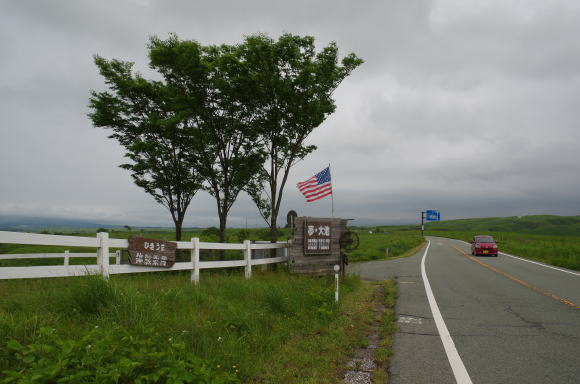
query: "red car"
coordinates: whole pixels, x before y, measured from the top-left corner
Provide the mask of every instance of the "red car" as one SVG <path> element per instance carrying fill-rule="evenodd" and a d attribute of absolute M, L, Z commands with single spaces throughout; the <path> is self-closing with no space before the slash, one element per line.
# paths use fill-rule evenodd
<path fill-rule="evenodd" d="M 492 236 L 482 235 L 476 235 L 471 242 L 470 240 L 471 245 L 471 249 L 472 255 L 478 256 L 479 255 L 483 255 L 498 256 L 498 247 L 494 240 Z"/>

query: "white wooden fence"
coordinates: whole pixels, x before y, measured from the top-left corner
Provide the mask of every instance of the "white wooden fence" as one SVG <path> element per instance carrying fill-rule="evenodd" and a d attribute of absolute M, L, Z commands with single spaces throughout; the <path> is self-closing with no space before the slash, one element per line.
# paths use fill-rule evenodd
<path fill-rule="evenodd" d="M 0 243 L 34 245 L 43 245 L 98 248 L 96 254 L 92 253 L 34 254 L 0 255 L 0 259 L 45 258 L 64 257 L 64 265 L 12 267 L 0 267 L 0 280 L 7 279 L 57 277 L 76 276 L 90 274 L 100 274 L 106 277 L 112 274 L 173 271 L 180 270 L 191 270 L 191 282 L 199 283 L 201 269 L 240 267 L 245 267 L 245 277 L 250 279 L 253 266 L 274 263 L 287 262 L 287 256 L 258 259 L 252 259 L 252 250 L 261 249 L 287 248 L 287 243 L 265 244 L 252 244 L 248 239 L 241 243 L 214 243 L 200 242 L 198 238 L 193 238 L 189 241 L 182 241 L 176 242 L 178 249 L 188 249 L 192 252 L 190 261 L 184 262 L 177 262 L 170 268 L 136 266 L 125 264 L 120 264 L 120 252 L 109 254 L 109 248 L 117 248 L 126 249 L 128 245 L 128 239 L 111 239 L 106 231 L 97 233 L 97 237 L 83 237 L 0 231 Z M 217 261 L 200 261 L 200 249 L 221 250 L 239 250 L 243 251 L 244 258 L 239 260 Z M 96 257 L 98 264 L 88 265 L 69 265 L 68 258 L 73 257 Z M 116 264 L 109 264 L 109 257 L 116 257 Z"/>

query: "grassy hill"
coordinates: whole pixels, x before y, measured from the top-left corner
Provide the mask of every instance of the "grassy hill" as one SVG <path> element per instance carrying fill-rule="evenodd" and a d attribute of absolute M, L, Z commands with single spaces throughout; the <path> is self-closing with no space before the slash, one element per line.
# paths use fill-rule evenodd
<path fill-rule="evenodd" d="M 556 236 L 580 236 L 580 216 L 535 215 L 531 216 L 513 217 L 497 217 L 454 220 L 437 222 L 430 222 L 426 224 L 426 229 L 430 231 L 464 231 L 485 233 L 486 232 L 502 232 L 532 234 Z"/>

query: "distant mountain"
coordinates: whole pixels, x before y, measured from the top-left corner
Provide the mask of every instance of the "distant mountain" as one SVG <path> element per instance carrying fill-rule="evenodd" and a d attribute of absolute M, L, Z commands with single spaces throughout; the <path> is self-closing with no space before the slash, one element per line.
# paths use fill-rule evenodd
<path fill-rule="evenodd" d="M 15 215 L 0 215 L 0 230 L 11 231 L 30 231 L 46 229 L 65 228 L 102 228 L 120 228 L 123 226 L 119 225 L 100 223 L 96 223 L 84 220 L 46 217 L 21 216 Z"/>
<path fill-rule="evenodd" d="M 435 222 L 430 222 L 426 224 L 426 230 L 449 231 L 472 231 L 484 233 L 487 232 L 507 232 L 548 235 L 557 235 L 580 236 L 580 216 L 535 215 L 531 216 L 518 216 L 498 218 L 483 218 L 465 219 Z"/>

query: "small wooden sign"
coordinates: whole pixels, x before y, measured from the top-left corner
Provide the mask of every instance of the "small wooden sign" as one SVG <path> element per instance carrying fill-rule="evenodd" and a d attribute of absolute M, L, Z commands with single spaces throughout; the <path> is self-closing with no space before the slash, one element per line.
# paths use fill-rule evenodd
<path fill-rule="evenodd" d="M 131 236 L 128 240 L 129 244 L 128 248 L 130 263 L 133 265 L 170 268 L 174 265 L 177 246 L 177 244 L 173 242 L 164 241 L 156 239 L 145 238 L 136 236 Z"/>
<path fill-rule="evenodd" d="M 331 254 L 331 223 L 323 221 L 310 221 L 306 220 L 304 223 L 304 255 Z"/>

